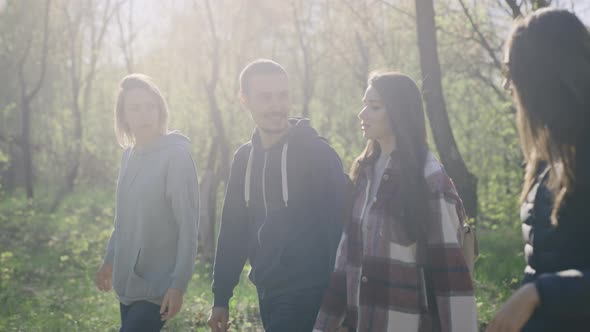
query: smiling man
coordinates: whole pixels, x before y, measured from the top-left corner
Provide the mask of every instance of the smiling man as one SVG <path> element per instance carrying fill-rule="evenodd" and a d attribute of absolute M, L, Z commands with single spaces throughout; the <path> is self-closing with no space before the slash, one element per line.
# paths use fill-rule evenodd
<path fill-rule="evenodd" d="M 265 330 L 270 332 L 311 331 L 334 263 L 335 252 L 340 238 L 344 215 L 344 204 L 347 193 L 347 180 L 339 156 L 311 126 L 308 119 L 290 118 L 289 79 L 283 67 L 274 61 L 262 59 L 248 64 L 240 74 L 240 96 L 242 104 L 249 112 L 256 125 L 256 129 L 250 141 L 240 147 L 235 153 L 225 197 L 213 275 L 214 304 L 209 322 L 212 332 L 227 331 L 229 318 L 229 303 L 247 258 L 252 267 L 249 277 L 257 287 L 261 316 Z"/>

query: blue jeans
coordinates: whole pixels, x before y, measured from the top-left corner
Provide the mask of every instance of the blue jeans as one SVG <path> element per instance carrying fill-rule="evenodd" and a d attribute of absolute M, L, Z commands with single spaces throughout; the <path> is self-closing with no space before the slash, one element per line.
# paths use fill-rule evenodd
<path fill-rule="evenodd" d="M 128 305 L 120 304 L 121 326 L 119 332 L 159 332 L 166 322 L 161 320 L 160 309 L 159 305 L 146 301 L 138 301 Z"/>
<path fill-rule="evenodd" d="M 313 328 L 321 303 L 325 287 L 297 291 L 269 298 L 260 298 L 259 292 L 259 300 L 260 312 L 264 328 L 266 332 L 311 332 Z"/>

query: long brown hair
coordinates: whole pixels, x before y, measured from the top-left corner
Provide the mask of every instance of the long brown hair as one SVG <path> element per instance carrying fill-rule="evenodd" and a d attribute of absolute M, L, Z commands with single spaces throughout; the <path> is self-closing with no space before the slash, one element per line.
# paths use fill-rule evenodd
<path fill-rule="evenodd" d="M 514 93 L 514 98 L 517 105 L 517 120 L 522 148 L 527 165 L 521 200 L 523 202 L 534 181 L 540 164 L 545 161 L 551 165 L 548 184 L 555 198 L 552 216 L 553 223 L 557 224 L 557 214 L 565 198 L 573 193 L 580 183 L 588 184 L 588 170 L 581 166 L 580 160 L 587 157 L 587 147 L 582 147 L 590 138 L 590 34 L 582 22 L 573 14 L 565 10 L 551 9 L 542 9 L 519 21 L 515 24 L 506 46 L 507 67 Z"/>
<path fill-rule="evenodd" d="M 425 236 L 426 224 L 430 216 L 426 207 L 429 200 L 429 190 L 424 177 L 424 168 L 428 147 L 426 137 L 426 126 L 421 92 L 413 79 L 406 75 L 395 72 L 380 73 L 374 74 L 369 79 L 368 84 L 376 89 L 386 109 L 396 144 L 396 157 L 399 161 L 402 174 L 400 187 L 404 190 L 401 205 L 404 210 L 404 220 L 416 240 Z M 354 184 L 357 185 L 362 163 L 371 163 L 379 156 L 380 150 L 378 142 L 374 140 L 369 140 L 363 152 L 357 157 L 350 170 L 350 176 Z"/>

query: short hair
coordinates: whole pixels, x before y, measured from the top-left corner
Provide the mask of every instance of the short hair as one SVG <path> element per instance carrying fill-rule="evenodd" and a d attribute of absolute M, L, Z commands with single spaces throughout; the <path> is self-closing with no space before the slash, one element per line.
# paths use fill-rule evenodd
<path fill-rule="evenodd" d="M 129 91 L 135 89 L 141 89 L 148 92 L 156 98 L 159 115 L 159 129 L 162 134 L 166 133 L 168 129 L 168 121 L 169 113 L 167 104 L 162 94 L 157 86 L 153 81 L 152 78 L 144 74 L 136 73 L 125 76 L 119 84 L 119 89 L 114 111 L 115 115 L 114 124 L 115 133 L 119 144 L 122 147 L 129 147 L 135 145 L 135 139 L 129 129 L 124 120 L 124 98 Z"/>
<path fill-rule="evenodd" d="M 272 60 L 266 59 L 258 59 L 253 61 L 246 65 L 239 75 L 240 91 L 243 94 L 248 94 L 249 87 L 249 83 L 252 77 L 257 76 L 255 75 L 282 74 L 288 77 L 286 70 L 278 63 Z"/>

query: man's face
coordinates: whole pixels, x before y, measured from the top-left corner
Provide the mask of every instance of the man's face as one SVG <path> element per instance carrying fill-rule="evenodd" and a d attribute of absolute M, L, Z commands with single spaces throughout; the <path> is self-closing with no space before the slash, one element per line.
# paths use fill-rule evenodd
<path fill-rule="evenodd" d="M 280 133 L 288 128 L 288 122 L 290 107 L 288 80 L 287 76 L 282 73 L 273 73 L 271 74 L 260 74 L 252 76 L 248 83 L 248 91 L 242 95 L 242 103 L 249 111 L 259 130 L 269 133 Z"/>

